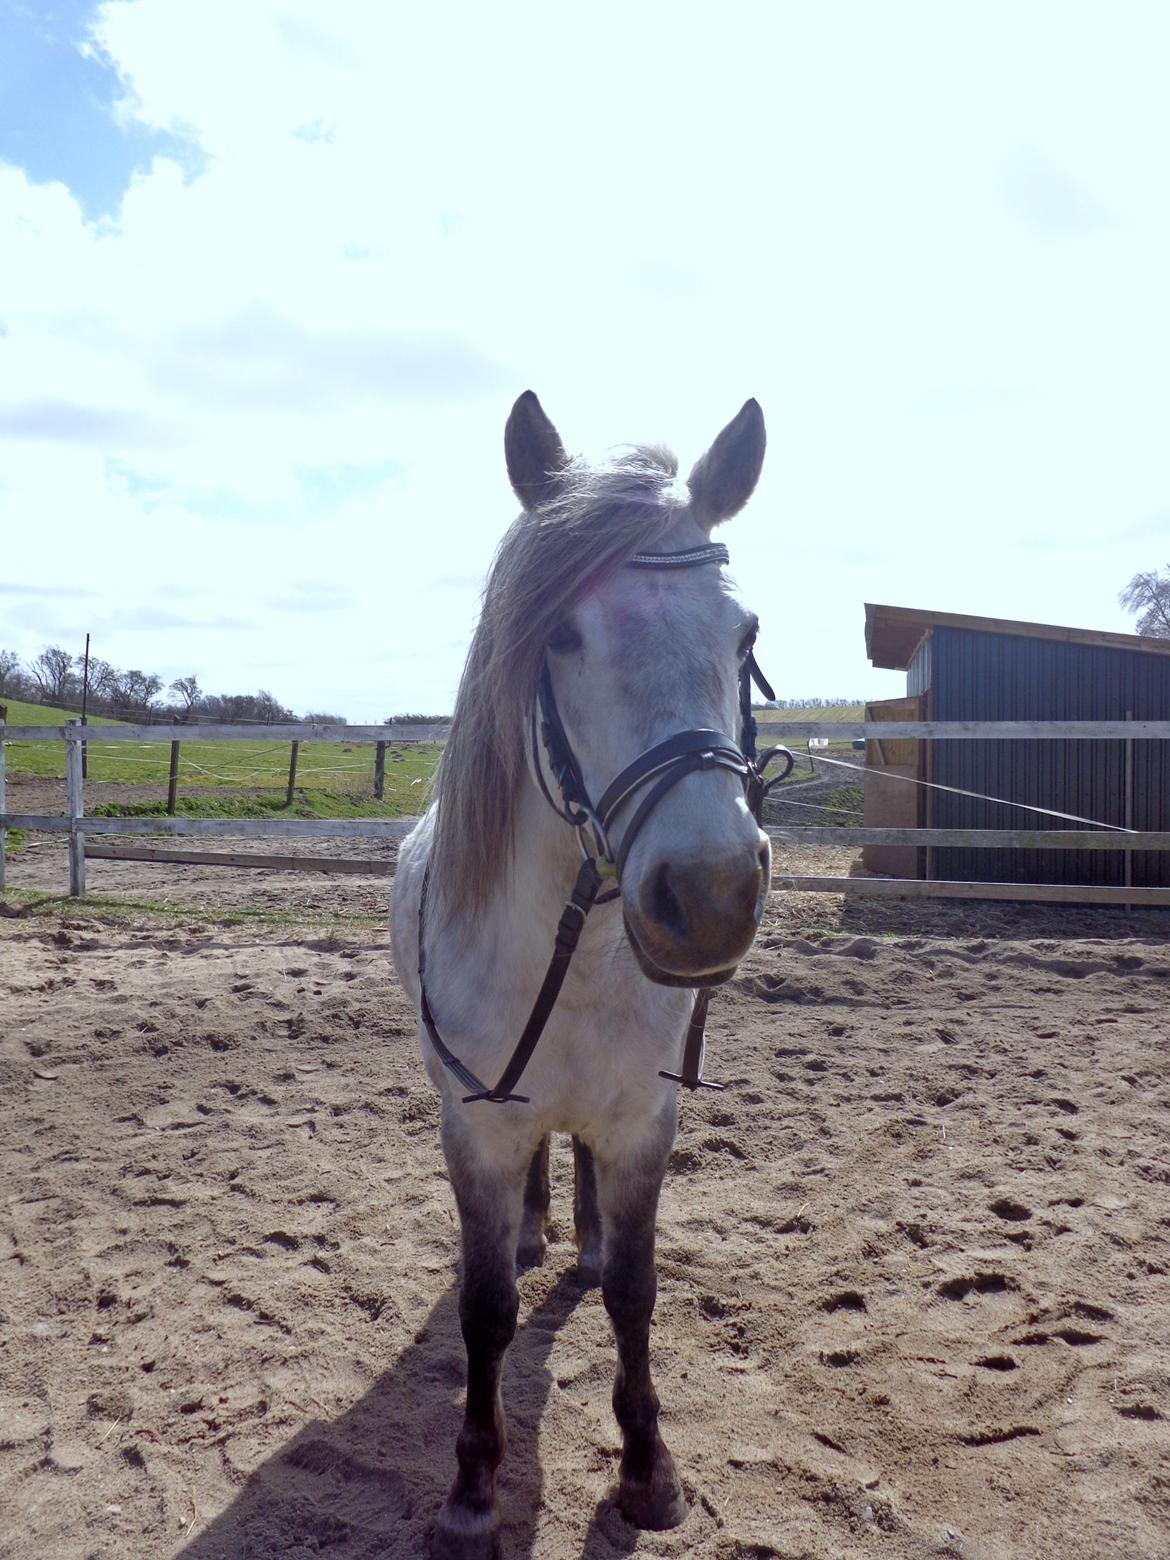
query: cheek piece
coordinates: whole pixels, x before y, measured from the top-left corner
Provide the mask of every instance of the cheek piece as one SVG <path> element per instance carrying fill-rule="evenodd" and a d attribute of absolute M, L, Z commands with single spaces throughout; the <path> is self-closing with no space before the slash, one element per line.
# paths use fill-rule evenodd
<path fill-rule="evenodd" d="M 422 1023 L 440 1060 L 470 1091 L 463 1102 L 528 1103 L 528 1097 L 513 1093 L 554 1007 L 590 909 L 617 898 L 628 852 L 655 806 L 672 787 L 692 772 L 722 767 L 742 776 L 749 809 L 759 822 L 765 796 L 792 771 L 795 756 L 784 746 L 774 746 L 757 755 L 757 725 L 750 708 L 753 682 L 767 700 L 775 696 L 750 651 L 739 671 L 740 742 L 714 729 L 698 728 L 680 731 L 642 752 L 611 781 L 595 806 L 589 795 L 581 768 L 557 708 L 547 660 L 542 669 L 532 715 L 533 768 L 543 795 L 555 813 L 576 830 L 583 860 L 557 928 L 552 959 L 523 1033 L 496 1086 L 488 1088 L 446 1046 L 435 1023 L 425 989 L 424 921 L 428 882 L 425 875 L 419 909 L 419 967 Z M 705 1024 L 710 988 L 699 990 L 685 1040 L 682 1073 L 661 1072 L 660 1076 L 692 1088 L 720 1088 L 701 1077 Z M 633 555 L 625 566 L 642 569 L 675 569 L 730 562 L 724 545 L 712 544 L 674 553 Z M 638 799 L 615 854 L 608 835 L 618 816 Z M 558 802 L 545 779 L 541 750 L 561 796 Z M 785 763 L 782 772 L 766 780 L 765 771 L 774 760 Z M 613 886 L 601 892 L 607 878 Z"/>

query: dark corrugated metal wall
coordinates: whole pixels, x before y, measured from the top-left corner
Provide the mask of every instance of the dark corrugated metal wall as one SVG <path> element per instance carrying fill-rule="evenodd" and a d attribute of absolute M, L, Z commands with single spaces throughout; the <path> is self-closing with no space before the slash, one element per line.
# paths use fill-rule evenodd
<path fill-rule="evenodd" d="M 910 682 L 930 681 L 932 719 L 1069 720 L 1170 719 L 1170 656 L 1106 647 L 937 627 L 911 664 Z M 932 743 L 933 779 L 940 783 L 1120 826 L 1126 822 L 1126 744 L 1121 741 L 949 741 Z M 942 849 L 935 851 L 930 875 L 939 879 L 1071 883 L 1125 883 L 1123 854 Z M 1142 830 L 1170 830 L 1170 742 L 1133 741 L 1131 761 L 1132 827 Z M 1081 826 L 1008 806 L 932 791 L 929 816 L 934 827 L 1071 829 Z M 1132 884 L 1170 887 L 1170 853 L 1133 854 Z"/>

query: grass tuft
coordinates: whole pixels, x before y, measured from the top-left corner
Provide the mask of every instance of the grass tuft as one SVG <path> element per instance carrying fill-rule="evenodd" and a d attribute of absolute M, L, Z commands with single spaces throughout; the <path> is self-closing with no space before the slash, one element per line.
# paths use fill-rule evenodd
<path fill-rule="evenodd" d="M 416 806 L 403 806 L 401 797 L 388 795 L 381 803 L 372 798 L 322 790 L 297 788 L 290 807 L 283 791 L 241 794 L 177 796 L 176 815 L 195 818 L 260 818 L 276 816 L 311 819 L 346 818 L 392 818 L 415 815 L 419 800 L 418 796 L 406 798 Z M 160 817 L 166 814 L 165 799 L 143 802 L 99 802 L 91 808 L 92 815 L 104 817 Z"/>

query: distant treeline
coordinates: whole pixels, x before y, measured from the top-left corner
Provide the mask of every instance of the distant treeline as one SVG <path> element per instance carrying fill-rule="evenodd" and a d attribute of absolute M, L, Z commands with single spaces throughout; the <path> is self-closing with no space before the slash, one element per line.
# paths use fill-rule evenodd
<path fill-rule="evenodd" d="M 809 697 L 807 698 L 786 699 L 780 698 L 768 701 L 767 707 L 785 710 L 792 709 L 833 709 L 862 706 L 865 701 L 861 699 Z"/>
<path fill-rule="evenodd" d="M 266 690 L 235 694 L 208 694 L 200 688 L 196 675 L 178 678 L 165 687 L 162 677 L 135 668 L 122 669 L 91 655 L 88 668 L 87 716 L 105 717 L 137 723 L 236 723 L 269 724 L 304 721 L 347 725 L 347 717 L 319 710 L 299 716 Z M 49 645 L 34 659 L 25 663 L 15 651 L 0 649 L 0 701 L 9 698 L 81 712 L 85 660 L 57 645 Z"/>
<path fill-rule="evenodd" d="M 316 710 L 298 715 L 265 689 L 254 693 L 210 694 L 200 688 L 196 674 L 176 679 L 165 686 L 162 677 L 135 669 L 120 669 L 97 657 L 89 657 L 87 715 L 147 724 L 152 723 L 281 724 L 303 722 L 342 725 L 349 723 L 344 715 Z M 13 650 L 0 650 L 0 702 L 7 697 L 81 713 L 84 658 L 52 644 L 27 663 Z M 861 705 L 861 699 L 811 697 L 769 701 L 769 707 L 780 709 L 831 709 Z M 409 712 L 385 717 L 382 724 L 444 722 L 450 715 Z"/>

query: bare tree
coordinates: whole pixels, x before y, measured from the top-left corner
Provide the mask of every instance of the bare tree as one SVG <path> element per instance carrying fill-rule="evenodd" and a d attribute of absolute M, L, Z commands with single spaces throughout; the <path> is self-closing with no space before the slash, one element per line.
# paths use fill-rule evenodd
<path fill-rule="evenodd" d="M 293 712 L 285 707 L 268 690 L 260 690 L 255 697 L 255 719 L 260 722 L 269 723 L 284 723 L 295 722 L 297 718 Z"/>
<path fill-rule="evenodd" d="M 97 657 L 91 657 L 89 665 L 89 692 L 91 704 L 111 704 L 116 698 L 119 673 L 109 662 Z"/>
<path fill-rule="evenodd" d="M 162 687 L 161 678 L 153 674 L 147 674 L 138 669 L 127 669 L 116 674 L 116 688 L 113 701 L 120 717 L 124 718 L 129 715 L 142 715 L 148 713 L 151 704 Z"/>
<path fill-rule="evenodd" d="M 182 719 L 189 719 L 193 710 L 201 698 L 202 693 L 195 675 L 174 680 L 170 685 L 170 691 L 178 695 L 182 703 Z"/>
<path fill-rule="evenodd" d="M 1151 570 L 1136 574 L 1119 595 L 1120 604 L 1128 611 L 1138 616 L 1136 628 L 1139 635 L 1170 640 L 1170 563 L 1163 571 Z"/>
<path fill-rule="evenodd" d="M 33 662 L 30 669 L 45 703 L 60 705 L 66 697 L 73 679 L 74 657 L 59 646 L 47 646 Z"/>
<path fill-rule="evenodd" d="M 13 650 L 0 650 L 0 696 L 18 694 L 23 683 L 20 656 Z"/>

